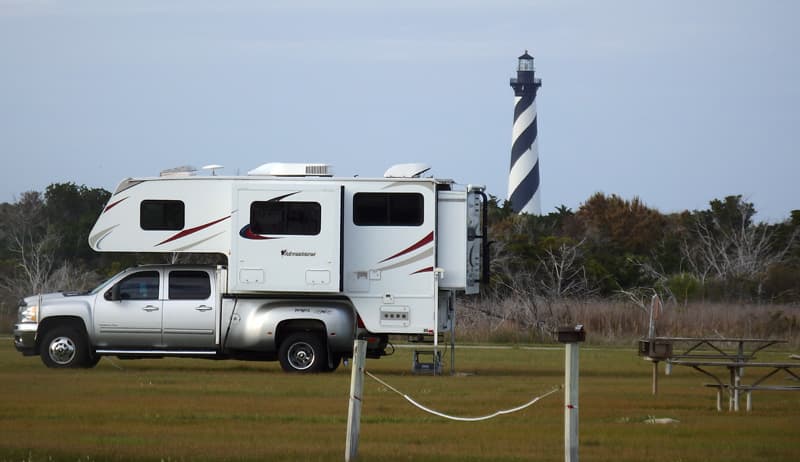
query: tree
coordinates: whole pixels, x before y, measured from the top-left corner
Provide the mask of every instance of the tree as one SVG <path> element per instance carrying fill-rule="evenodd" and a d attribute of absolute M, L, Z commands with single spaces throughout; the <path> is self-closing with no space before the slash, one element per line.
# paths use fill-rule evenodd
<path fill-rule="evenodd" d="M 4 235 L 7 253 L 14 263 L 11 270 L 11 274 L 4 274 L 1 284 L 10 292 L 19 297 L 27 294 L 40 293 L 46 289 L 48 279 L 53 270 L 55 252 L 58 245 L 58 238 L 53 233 L 48 232 L 44 212 L 44 203 L 40 193 L 31 191 L 23 193 L 13 207 L 5 207 L 4 212 Z"/>
<path fill-rule="evenodd" d="M 575 216 L 571 231 L 572 236 L 576 241 L 585 240 L 586 266 L 587 274 L 601 290 L 604 294 L 609 295 L 622 288 L 637 287 L 647 281 L 640 269 L 638 262 L 649 261 L 665 237 L 667 220 L 661 213 L 648 207 L 637 197 L 629 201 L 615 195 L 608 196 L 598 193 L 589 198 L 579 209 Z"/>
<path fill-rule="evenodd" d="M 539 267 L 537 272 L 538 280 L 543 292 L 552 298 L 560 299 L 564 297 L 585 296 L 591 293 L 590 287 L 583 262 L 583 254 L 581 248 L 586 241 L 574 242 L 568 238 L 557 238 L 549 237 L 544 240 L 544 255 L 539 258 Z"/>
<path fill-rule="evenodd" d="M 758 296 L 763 293 L 763 284 L 770 267 L 781 262 L 794 245 L 798 234 L 796 230 L 784 240 L 784 244 L 776 247 L 775 228 L 764 223 L 754 224 L 752 218 L 756 212 L 753 204 L 742 200 L 742 196 L 728 196 L 723 200 L 711 200 L 709 210 L 695 213 L 691 227 L 690 239 L 685 240 L 681 248 L 684 257 L 696 277 L 704 284 L 710 279 L 723 284 L 725 296 L 745 297 L 748 291 L 748 286 L 753 285 Z"/>
<path fill-rule="evenodd" d="M 54 183 L 47 187 L 44 194 L 44 218 L 54 234 L 58 236 L 60 243 L 55 257 L 60 261 L 78 259 L 84 262 L 90 261 L 97 256 L 87 245 L 88 234 L 110 197 L 110 193 L 100 188 L 89 188 L 83 185 L 78 186 L 73 183 Z"/>

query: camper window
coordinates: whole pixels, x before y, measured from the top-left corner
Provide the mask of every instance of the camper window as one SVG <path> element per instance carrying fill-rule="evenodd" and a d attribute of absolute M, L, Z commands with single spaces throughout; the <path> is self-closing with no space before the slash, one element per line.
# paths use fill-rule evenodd
<path fill-rule="evenodd" d="M 256 234 L 273 235 L 316 235 L 320 233 L 321 225 L 321 204 L 314 202 L 270 202 L 252 202 L 250 210 L 250 224 L 252 232 Z"/>
<path fill-rule="evenodd" d="M 140 205 L 140 227 L 144 230 L 182 230 L 184 226 L 185 207 L 183 201 L 167 200 L 143 200 Z"/>
<path fill-rule="evenodd" d="M 176 300 L 176 299 L 189 300 L 203 300 L 208 299 L 211 294 L 210 281 L 208 273 L 204 271 L 191 271 L 186 270 L 182 271 L 173 271 L 169 272 L 169 299 Z"/>
<path fill-rule="evenodd" d="M 420 226 L 424 220 L 423 196 L 418 193 L 355 193 L 353 203 L 353 220 L 355 225 L 364 226 Z"/>

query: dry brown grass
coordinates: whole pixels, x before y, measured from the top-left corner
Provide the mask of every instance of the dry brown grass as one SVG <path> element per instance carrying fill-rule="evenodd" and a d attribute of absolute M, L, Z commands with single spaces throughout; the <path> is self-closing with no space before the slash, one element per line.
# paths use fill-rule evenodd
<path fill-rule="evenodd" d="M 530 301 L 521 301 L 510 298 L 500 302 L 484 301 L 477 299 L 462 300 L 462 308 L 458 314 L 458 338 L 477 342 L 521 343 L 534 342 L 552 342 L 552 331 L 556 326 L 577 323 L 585 324 L 590 343 L 597 344 L 625 346 L 634 345 L 637 340 L 647 335 L 649 318 L 645 311 L 629 302 L 608 300 L 581 300 L 539 301 L 535 307 L 535 316 Z M 657 334 L 661 336 L 775 338 L 785 339 L 794 348 L 800 348 L 800 305 L 762 304 L 691 303 L 687 305 L 667 305 L 657 322 Z"/>
<path fill-rule="evenodd" d="M 304 376 L 283 374 L 275 363 L 218 362 L 182 359 L 134 361 L 102 360 L 96 369 L 72 371 L 47 370 L 36 358 L 21 358 L 5 339 L 0 349 L 0 461 L 201 460 L 296 460 L 343 461 L 350 371 L 346 367 L 330 375 Z M 707 380 L 690 369 L 676 369 L 671 377 L 662 378 L 660 396 L 650 395 L 650 364 L 638 358 L 633 349 L 598 348 L 587 345 L 581 349 L 580 453 L 583 460 L 608 461 L 749 460 L 800 461 L 800 393 L 766 392 L 754 395 L 755 411 L 748 413 L 716 412 L 714 393 L 701 385 Z M 479 423 L 450 422 L 421 412 L 376 382 L 366 378 L 359 460 L 404 461 L 472 461 L 563 460 L 563 398 L 558 392 L 522 412 Z M 563 351 L 558 347 L 457 350 L 457 376 L 434 377 L 409 375 L 411 350 L 400 348 L 394 357 L 368 361 L 366 368 L 424 404 L 450 414 L 476 416 L 519 405 L 563 382 Z M 681 423 L 666 425 L 645 424 L 649 416 L 674 418 Z M 785 360 L 787 352 L 780 351 L 762 358 Z"/>

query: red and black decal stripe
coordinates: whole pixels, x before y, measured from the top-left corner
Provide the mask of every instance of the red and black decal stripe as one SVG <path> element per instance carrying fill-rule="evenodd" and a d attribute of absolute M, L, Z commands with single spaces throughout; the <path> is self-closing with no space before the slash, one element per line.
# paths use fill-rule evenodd
<path fill-rule="evenodd" d="M 103 213 L 107 212 L 114 207 L 122 202 L 128 198 L 129 197 L 125 197 L 108 205 L 107 205 L 103 211 Z"/>
<path fill-rule="evenodd" d="M 380 261 L 379 263 L 383 263 L 390 260 L 400 256 L 404 255 L 422 247 L 423 246 L 433 241 L 434 234 L 432 230 L 430 233 L 418 241 L 407 248 L 385 259 Z"/>
<path fill-rule="evenodd" d="M 155 245 L 158 246 L 182 238 L 207 228 L 213 225 L 221 222 L 230 218 L 230 215 L 219 219 L 199 226 L 184 230 Z"/>

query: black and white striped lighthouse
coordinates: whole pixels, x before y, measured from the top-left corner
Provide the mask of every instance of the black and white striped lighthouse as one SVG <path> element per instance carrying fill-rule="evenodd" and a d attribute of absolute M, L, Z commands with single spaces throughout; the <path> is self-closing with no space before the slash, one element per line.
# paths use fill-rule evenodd
<path fill-rule="evenodd" d="M 537 91 L 541 85 L 541 80 L 534 77 L 534 59 L 527 51 L 518 58 L 517 77 L 510 80 L 510 84 L 515 94 L 514 120 L 513 124 L 511 157 L 508 188 L 508 199 L 514 212 L 540 215 L 541 211 L 539 190 L 540 180 L 537 140 L 537 117 L 535 100 Z"/>

